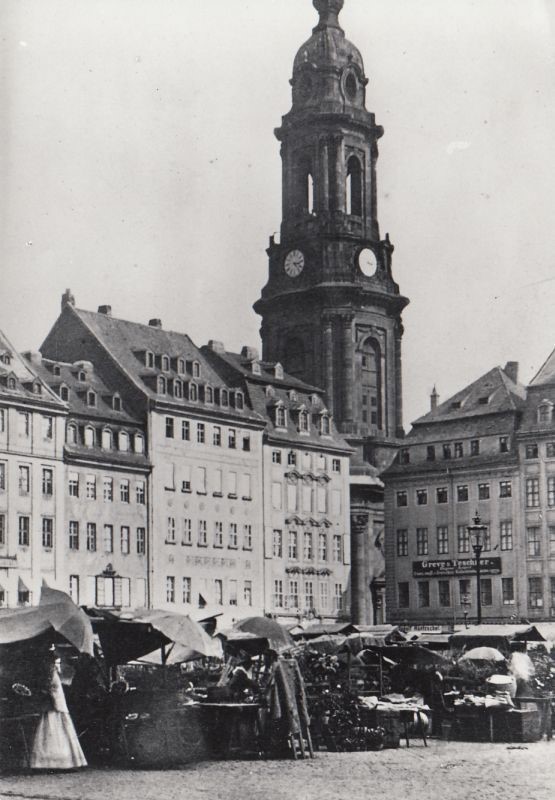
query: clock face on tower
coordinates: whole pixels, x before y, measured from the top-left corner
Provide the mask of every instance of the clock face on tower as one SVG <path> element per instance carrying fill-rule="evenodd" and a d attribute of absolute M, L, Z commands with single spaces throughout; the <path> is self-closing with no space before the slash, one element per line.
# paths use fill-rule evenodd
<path fill-rule="evenodd" d="M 297 277 L 303 270 L 305 261 L 303 253 L 299 250 L 292 250 L 286 255 L 284 263 L 284 270 L 289 277 Z"/>
<path fill-rule="evenodd" d="M 368 277 L 374 276 L 377 266 L 376 256 L 370 248 L 363 248 L 358 256 L 358 264 L 363 274 Z"/>

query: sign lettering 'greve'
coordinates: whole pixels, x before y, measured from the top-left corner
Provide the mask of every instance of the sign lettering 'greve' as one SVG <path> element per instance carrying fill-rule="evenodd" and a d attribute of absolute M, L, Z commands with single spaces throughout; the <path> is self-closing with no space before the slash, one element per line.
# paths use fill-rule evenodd
<path fill-rule="evenodd" d="M 476 558 L 470 558 L 468 559 L 456 559 L 434 560 L 412 561 L 413 578 L 421 578 L 443 576 L 460 576 L 475 575 L 476 571 Z M 501 557 L 485 557 L 480 559 L 480 571 L 482 575 L 496 575 L 502 573 Z"/>

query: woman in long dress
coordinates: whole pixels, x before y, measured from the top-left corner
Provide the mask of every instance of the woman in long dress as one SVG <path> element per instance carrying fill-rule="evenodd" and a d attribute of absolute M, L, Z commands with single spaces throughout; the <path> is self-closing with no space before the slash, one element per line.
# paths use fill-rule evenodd
<path fill-rule="evenodd" d="M 30 769 L 58 769 L 63 770 L 74 769 L 87 766 L 87 762 L 79 742 L 67 705 L 59 673 L 60 667 L 60 659 L 50 658 L 47 689 L 50 701 L 51 708 L 41 715 L 34 737 L 30 757 Z"/>

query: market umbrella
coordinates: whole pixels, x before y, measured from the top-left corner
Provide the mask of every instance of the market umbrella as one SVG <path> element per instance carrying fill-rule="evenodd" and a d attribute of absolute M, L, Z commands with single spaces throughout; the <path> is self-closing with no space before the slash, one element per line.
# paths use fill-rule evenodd
<path fill-rule="evenodd" d="M 484 646 L 473 648 L 462 655 L 459 660 L 482 661 L 489 661 L 500 662 L 505 661 L 505 658 L 501 652 L 495 648 L 491 647 Z"/>
<path fill-rule="evenodd" d="M 269 647 L 274 650 L 279 651 L 291 648 L 295 646 L 295 642 L 287 630 L 275 620 L 267 617 L 257 616 L 253 616 L 244 619 L 238 622 L 233 626 L 235 631 L 241 631 L 253 634 L 258 637 L 267 639 Z"/>
<path fill-rule="evenodd" d="M 222 657 L 222 648 L 219 640 L 211 638 L 204 630 L 200 624 L 186 615 L 173 612 L 153 609 L 136 612 L 134 618 L 135 622 L 149 625 L 169 641 L 174 643 L 165 663 L 179 663 L 201 657 Z"/>

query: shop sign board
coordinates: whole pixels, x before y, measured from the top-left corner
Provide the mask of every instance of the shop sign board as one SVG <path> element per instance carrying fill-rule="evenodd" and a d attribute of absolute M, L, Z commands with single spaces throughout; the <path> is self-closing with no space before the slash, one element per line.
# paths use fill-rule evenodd
<path fill-rule="evenodd" d="M 435 560 L 413 561 L 412 567 L 413 571 L 413 577 L 420 578 L 450 576 L 472 576 L 476 574 L 476 558 L 469 558 L 467 559 L 451 559 Z M 501 574 L 502 570 L 500 557 L 482 557 L 480 560 L 480 569 L 481 575 L 494 575 Z"/>

